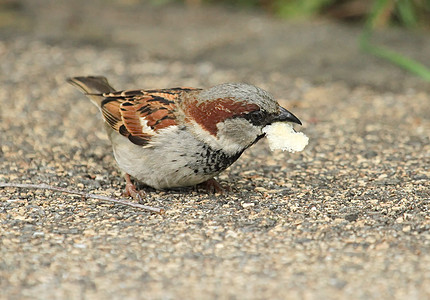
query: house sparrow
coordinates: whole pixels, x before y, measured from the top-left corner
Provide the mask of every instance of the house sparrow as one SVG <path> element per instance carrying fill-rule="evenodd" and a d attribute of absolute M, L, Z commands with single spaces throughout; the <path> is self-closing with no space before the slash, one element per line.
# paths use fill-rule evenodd
<path fill-rule="evenodd" d="M 302 124 L 298 118 L 278 104 L 276 100 L 266 91 L 250 84 L 240 83 L 225 83 L 206 89 L 180 87 L 165 89 L 117 91 L 111 87 L 106 77 L 72 77 L 67 81 L 82 90 L 101 111 L 109 138 L 112 144 L 115 158 L 121 170 L 125 172 L 126 184 L 126 194 L 135 198 L 138 192 L 130 179 L 130 175 L 140 182 L 156 189 L 162 189 L 197 185 L 204 182 L 219 192 L 222 187 L 212 178 L 228 167 L 239 158 L 243 151 L 255 143 L 266 134 L 261 129 L 273 122 L 291 122 Z"/>

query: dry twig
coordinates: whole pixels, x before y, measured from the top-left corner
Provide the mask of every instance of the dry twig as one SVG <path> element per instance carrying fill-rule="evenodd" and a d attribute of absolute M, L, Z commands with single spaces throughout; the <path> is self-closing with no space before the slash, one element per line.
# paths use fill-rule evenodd
<path fill-rule="evenodd" d="M 17 188 L 38 189 L 49 190 L 56 191 L 64 193 L 79 195 L 85 198 L 90 198 L 110 202 L 142 209 L 161 214 L 164 213 L 164 209 L 156 207 L 153 207 L 136 203 L 131 202 L 124 200 L 116 199 L 109 197 L 100 195 L 96 195 L 74 190 L 70 190 L 63 188 L 56 187 L 44 184 L 32 184 L 10 183 L 0 183 L 0 188 L 13 187 Z"/>

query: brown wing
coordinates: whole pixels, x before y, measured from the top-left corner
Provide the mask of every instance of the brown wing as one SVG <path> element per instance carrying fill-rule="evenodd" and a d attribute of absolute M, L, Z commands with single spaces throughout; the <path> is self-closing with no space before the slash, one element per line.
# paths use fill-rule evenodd
<path fill-rule="evenodd" d="M 143 145 L 147 144 L 152 136 L 159 130 L 173 125 L 177 125 L 175 114 L 177 101 L 180 94 L 186 91 L 193 90 L 190 88 L 173 88 L 175 89 L 153 90 L 141 90 L 121 91 L 102 94 L 105 98 L 101 104 L 101 109 L 105 120 L 114 130 L 127 137 L 133 143 L 139 145 Z"/>

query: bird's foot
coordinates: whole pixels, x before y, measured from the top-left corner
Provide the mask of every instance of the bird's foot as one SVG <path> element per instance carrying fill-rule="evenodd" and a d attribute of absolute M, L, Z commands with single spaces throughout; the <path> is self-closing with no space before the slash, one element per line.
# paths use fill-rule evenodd
<path fill-rule="evenodd" d="M 198 185 L 198 186 L 204 189 L 209 193 L 216 193 L 223 194 L 231 190 L 229 187 L 224 187 L 219 184 L 214 178 L 212 178 Z"/>
<path fill-rule="evenodd" d="M 138 191 L 136 187 L 132 182 L 129 174 L 126 174 L 125 177 L 126 181 L 126 185 L 124 193 L 124 196 L 131 197 L 136 200 L 140 203 L 143 203 L 143 197 L 145 197 L 145 192 L 141 190 L 142 191 Z"/>

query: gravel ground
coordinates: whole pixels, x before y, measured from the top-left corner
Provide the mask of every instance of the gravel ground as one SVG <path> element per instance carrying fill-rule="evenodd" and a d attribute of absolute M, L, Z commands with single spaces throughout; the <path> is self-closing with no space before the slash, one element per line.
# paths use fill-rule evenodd
<path fill-rule="evenodd" d="M 50 36 L 36 36 L 26 20 L 18 35 L 4 33 L 0 45 L 0 113 L 0 182 L 42 183 L 120 198 L 124 183 L 116 166 L 96 108 L 77 91 L 65 82 L 66 76 L 100 74 L 108 76 L 113 86 L 120 89 L 183 86 L 207 86 L 230 81 L 247 81 L 271 91 L 283 105 L 296 114 L 305 124 L 300 130 L 310 136 L 310 143 L 303 153 L 270 152 L 265 139 L 252 147 L 230 168 L 219 177 L 222 184 L 232 186 L 232 191 L 224 195 L 211 195 L 191 189 L 162 192 L 148 189 L 147 204 L 166 208 L 163 215 L 44 190 L 0 189 L 0 299 L 283 299 L 430 299 L 430 142 L 430 97 L 423 83 L 401 72 L 393 73 L 390 66 L 380 71 L 404 79 L 396 90 L 390 89 L 392 84 L 375 87 L 356 80 L 316 80 L 277 70 L 250 72 L 253 66 L 229 68 L 199 51 L 184 60 L 169 55 L 159 56 L 135 46 L 84 42 L 85 38 L 61 39 L 56 36 L 59 27 L 52 27 Z M 282 29 L 283 24 L 265 17 L 237 13 L 238 23 L 248 19 Z M 80 26 L 67 35 L 78 35 Z"/>

